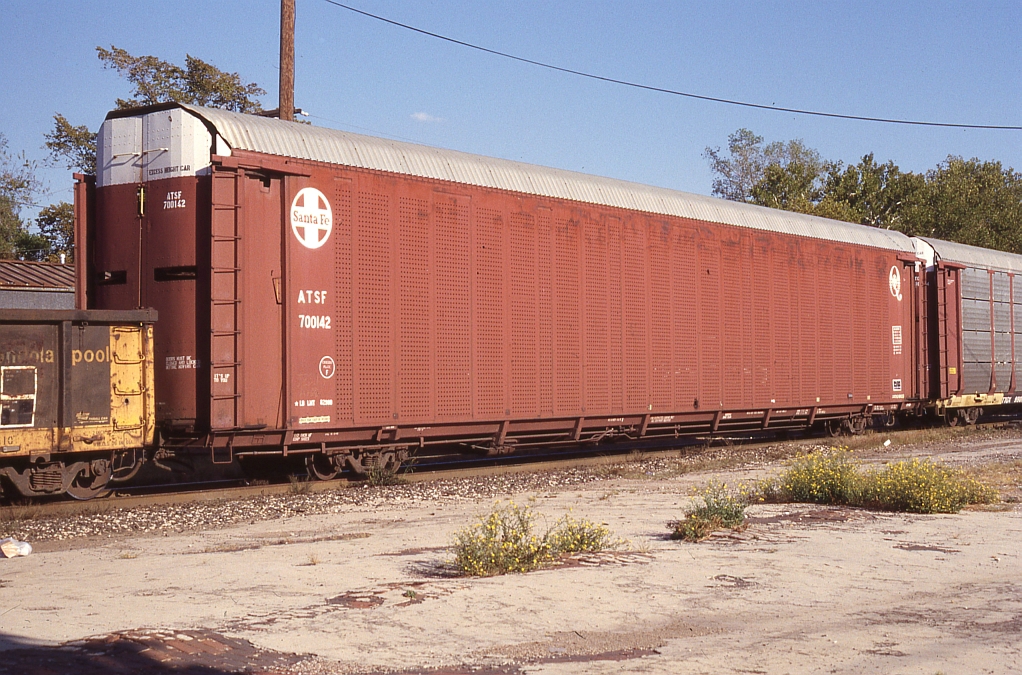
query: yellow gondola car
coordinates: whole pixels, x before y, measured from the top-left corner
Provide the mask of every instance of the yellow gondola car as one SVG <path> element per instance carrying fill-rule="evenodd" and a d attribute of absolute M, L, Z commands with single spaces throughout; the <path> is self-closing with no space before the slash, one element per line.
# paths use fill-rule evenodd
<path fill-rule="evenodd" d="M 157 317 L 154 310 L 123 311 L 79 310 L 3 310 L 0 314 L 0 487 L 31 497 L 66 493 L 83 500 L 106 492 L 111 484 L 131 478 L 144 460 L 144 448 L 153 446 L 155 421 L 154 408 L 153 324 Z"/>

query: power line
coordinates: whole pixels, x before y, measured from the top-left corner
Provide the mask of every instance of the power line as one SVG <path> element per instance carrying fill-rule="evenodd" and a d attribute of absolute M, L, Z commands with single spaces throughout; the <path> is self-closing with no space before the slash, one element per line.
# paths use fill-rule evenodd
<path fill-rule="evenodd" d="M 534 60 L 449 37 L 409 25 L 350 6 L 334 0 L 323 0 L 328 4 L 398 27 L 447 42 L 493 55 L 555 71 L 595 80 L 644 90 L 700 100 L 750 108 L 812 116 L 881 123 L 935 127 L 970 129 L 1005 130 L 1022 130 L 1022 126 L 951 123 L 862 116 L 809 110 L 754 103 L 685 92 L 593 74 Z"/>

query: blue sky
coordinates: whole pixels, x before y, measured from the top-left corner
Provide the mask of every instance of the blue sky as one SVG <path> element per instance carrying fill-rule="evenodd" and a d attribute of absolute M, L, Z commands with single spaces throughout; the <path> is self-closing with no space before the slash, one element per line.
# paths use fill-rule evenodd
<path fill-rule="evenodd" d="M 615 78 L 718 97 L 857 115 L 1005 125 L 1022 125 L 1022 59 L 1019 52 L 1022 2 L 593 2 L 423 0 L 418 2 L 348 0 L 348 4 L 421 28 L 524 57 Z M 853 162 L 868 151 L 911 171 L 927 171 L 951 154 L 997 160 L 1022 171 L 1022 132 L 922 128 L 816 118 L 726 106 L 596 82 L 483 54 L 362 17 L 319 0 L 297 0 L 296 103 L 311 113 L 314 124 L 707 194 L 713 179 L 702 154 L 706 146 L 725 146 L 728 133 L 745 126 L 773 141 L 800 138 L 827 158 Z M 13 149 L 43 159 L 43 136 L 58 111 L 75 123 L 97 128 L 116 97 L 128 97 L 129 84 L 101 66 L 94 47 L 111 45 L 183 64 L 186 52 L 264 86 L 264 107 L 276 107 L 279 3 L 275 0 L 112 0 L 72 3 L 49 0 L 4 0 L 0 8 L 0 127 Z M 70 199 L 71 172 L 54 169 L 43 172 L 51 193 L 40 201 Z"/>

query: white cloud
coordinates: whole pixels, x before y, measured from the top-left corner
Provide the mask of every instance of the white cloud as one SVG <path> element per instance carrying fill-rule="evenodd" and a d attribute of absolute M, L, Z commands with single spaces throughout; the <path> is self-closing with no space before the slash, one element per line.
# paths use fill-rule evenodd
<path fill-rule="evenodd" d="M 416 121 L 426 123 L 435 123 L 444 122 L 443 118 L 433 116 L 425 112 L 416 112 L 411 115 L 411 118 Z"/>

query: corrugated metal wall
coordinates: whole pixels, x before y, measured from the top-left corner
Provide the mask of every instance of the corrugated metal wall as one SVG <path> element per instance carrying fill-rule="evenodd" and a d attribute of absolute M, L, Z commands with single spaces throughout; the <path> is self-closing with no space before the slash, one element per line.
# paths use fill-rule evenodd
<path fill-rule="evenodd" d="M 966 393 L 986 393 L 990 388 L 992 372 L 992 354 L 990 284 L 989 273 L 985 270 L 970 268 L 964 268 L 961 274 L 961 280 L 963 347 L 963 386 Z"/>
<path fill-rule="evenodd" d="M 467 188 L 461 195 L 429 183 L 354 171 L 334 184 L 336 227 L 333 234 L 336 303 L 337 387 L 335 425 L 585 416 L 704 410 L 774 408 L 890 401 L 893 378 L 908 354 L 892 357 L 892 322 L 909 326 L 909 319 L 891 316 L 891 306 L 910 307 L 891 298 L 887 273 L 897 261 L 895 252 L 643 214 L 631 214 Z"/>
<path fill-rule="evenodd" d="M 1012 330 L 1022 330 L 1022 321 L 1012 321 L 1012 311 L 1022 318 L 1018 303 L 1013 306 L 1011 280 L 1008 273 L 970 267 L 965 267 L 961 273 L 961 296 L 963 320 L 963 393 L 968 394 L 1010 391 L 1013 383 L 1015 357 L 1012 344 L 1022 342 L 1022 335 L 1018 335 L 1013 342 Z"/>

